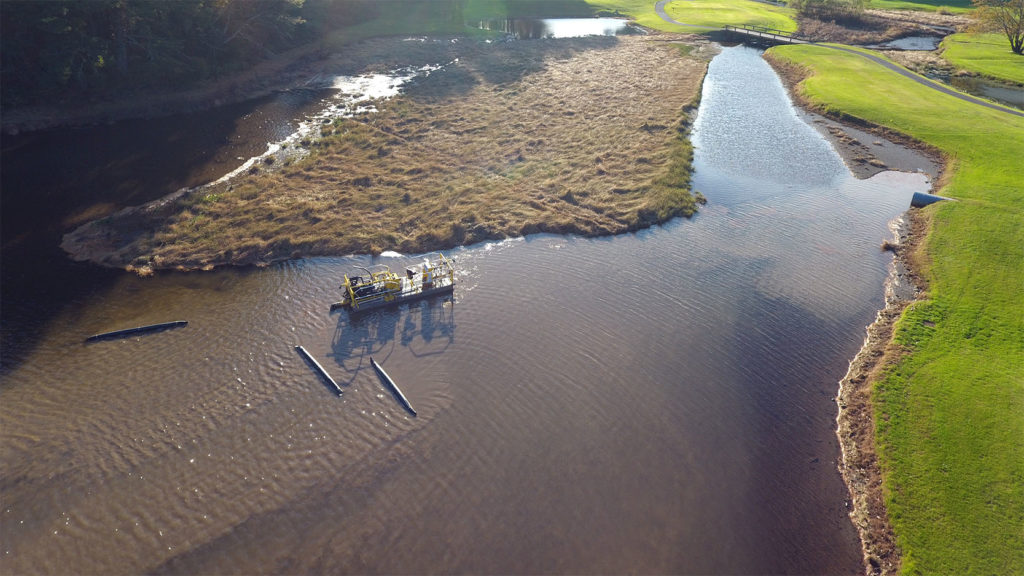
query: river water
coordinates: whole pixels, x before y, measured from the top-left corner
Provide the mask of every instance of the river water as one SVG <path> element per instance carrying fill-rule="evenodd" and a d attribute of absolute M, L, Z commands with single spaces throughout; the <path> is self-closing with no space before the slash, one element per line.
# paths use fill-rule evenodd
<path fill-rule="evenodd" d="M 459 275 L 454 301 L 430 300 L 356 318 L 328 311 L 342 274 L 358 264 L 385 263 L 398 270 L 418 256 L 321 258 L 204 274 L 112 275 L 52 314 L 4 372 L 0 406 L 1 573 L 184 573 L 862 573 L 859 543 L 847 516 L 845 488 L 836 470 L 835 405 L 837 386 L 882 301 L 889 256 L 877 248 L 914 192 L 929 189 L 924 175 L 885 172 L 865 181 L 855 180 L 826 141 L 798 118 L 777 77 L 752 48 L 726 48 L 711 64 L 695 129 L 695 187 L 710 200 L 698 216 L 633 234 L 597 239 L 542 235 L 455 249 Z M 181 318 L 188 327 L 126 339 L 84 344 L 89 333 Z M 371 356 L 386 368 L 419 413 L 412 417 L 382 385 L 368 363 Z M 307 348 L 345 389 L 342 398 L 332 394 L 293 348 Z"/>

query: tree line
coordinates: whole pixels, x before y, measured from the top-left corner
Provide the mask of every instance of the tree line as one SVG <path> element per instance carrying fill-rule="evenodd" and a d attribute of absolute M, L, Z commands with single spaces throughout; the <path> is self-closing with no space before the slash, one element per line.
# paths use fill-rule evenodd
<path fill-rule="evenodd" d="M 4 107 L 107 95 L 137 88 L 179 87 L 239 71 L 269 57 L 321 37 L 332 26 L 373 18 L 375 3 L 369 0 L 154 0 L 3 0 L 0 4 L 0 85 Z"/>

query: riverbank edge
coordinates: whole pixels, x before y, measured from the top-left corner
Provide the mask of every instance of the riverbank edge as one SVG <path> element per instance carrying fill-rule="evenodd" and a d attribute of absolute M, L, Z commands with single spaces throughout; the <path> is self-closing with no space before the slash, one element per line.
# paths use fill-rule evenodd
<path fill-rule="evenodd" d="M 875 405 L 872 397 L 875 383 L 906 353 L 893 339 L 896 324 L 907 307 L 922 300 L 926 289 L 923 278 L 915 272 L 914 258 L 918 255 L 930 224 L 930 219 L 919 209 L 911 208 L 891 224 L 895 240 L 887 246 L 895 254 L 885 285 L 885 305 L 866 329 L 866 336 L 861 348 L 851 361 L 847 372 L 840 381 L 836 400 L 837 404 L 836 431 L 841 451 L 839 470 L 850 492 L 850 519 L 860 535 L 866 575 L 895 575 L 900 573 L 902 556 L 890 521 L 885 503 L 882 473 L 879 465 L 875 437 Z"/>
<path fill-rule="evenodd" d="M 908 307 L 927 298 L 928 283 L 922 273 L 925 242 L 932 223 L 929 213 L 917 208 L 910 208 L 890 225 L 894 239 L 881 247 L 894 253 L 894 258 L 885 285 L 885 304 L 868 327 L 862 347 L 850 362 L 847 372 L 838 384 L 836 430 L 841 452 L 838 468 L 850 493 L 849 516 L 861 539 L 865 574 L 885 576 L 899 575 L 902 564 L 902 555 L 890 521 L 885 501 L 883 478 L 876 450 L 873 387 L 907 352 L 893 340 L 896 324 Z M 764 56 L 782 80 L 793 100 L 802 110 L 825 117 L 838 125 L 868 132 L 918 151 L 936 163 L 940 171 L 932 183 L 932 190 L 941 189 L 950 176 L 949 161 L 938 149 L 904 135 L 836 110 L 824 110 L 807 100 L 795 87 L 810 75 L 807 69 L 773 58 L 769 51 Z M 830 138 L 846 161 L 850 151 L 837 136 Z"/>

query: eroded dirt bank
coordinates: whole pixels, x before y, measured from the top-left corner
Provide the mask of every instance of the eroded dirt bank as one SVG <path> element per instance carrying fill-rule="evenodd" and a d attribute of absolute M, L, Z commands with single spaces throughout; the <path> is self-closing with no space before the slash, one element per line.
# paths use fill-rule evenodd
<path fill-rule="evenodd" d="M 305 144 L 307 156 L 274 158 L 228 182 L 187 191 L 89 223 L 66 236 L 62 246 L 76 259 L 145 272 L 160 268 L 197 269 L 227 264 L 257 264 L 295 257 L 385 251 L 425 251 L 488 239 L 539 232 L 603 235 L 633 230 L 692 213 L 700 199 L 689 191 L 691 150 L 687 135 L 713 45 L 696 36 L 657 35 L 507 42 L 377 40 L 359 48 L 376 69 L 432 60 L 447 66 L 414 82 L 402 96 L 378 104 L 380 112 L 322 125 L 319 137 Z"/>
<path fill-rule="evenodd" d="M 850 490 L 851 496 L 850 517 L 861 536 L 867 574 L 894 575 L 900 572 L 901 557 L 886 510 L 874 434 L 874 408 L 872 400 L 872 385 L 906 353 L 892 338 L 895 324 L 906 307 L 922 297 L 927 286 L 923 278 L 915 272 L 922 257 L 921 244 L 929 225 L 927 217 L 918 209 L 912 208 L 894 226 L 894 241 L 889 245 L 895 254 L 894 264 L 886 285 L 886 305 L 868 328 L 864 344 L 841 381 L 837 400 L 838 406 L 837 431 L 842 451 L 840 470 Z"/>

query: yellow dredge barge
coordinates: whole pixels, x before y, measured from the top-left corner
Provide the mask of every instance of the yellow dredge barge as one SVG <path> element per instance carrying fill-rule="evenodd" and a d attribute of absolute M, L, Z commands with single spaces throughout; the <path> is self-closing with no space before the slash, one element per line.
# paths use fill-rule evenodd
<path fill-rule="evenodd" d="M 331 305 L 331 311 L 342 308 L 352 312 L 364 311 L 436 295 L 453 293 L 455 283 L 454 262 L 438 252 L 435 260 L 425 258 L 422 264 L 407 268 L 404 277 L 394 273 L 385 265 L 378 266 L 376 272 L 360 267 L 366 274 L 365 276 L 344 276 L 344 282 L 341 287 L 344 292 L 342 300 Z"/>

